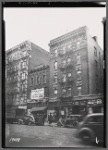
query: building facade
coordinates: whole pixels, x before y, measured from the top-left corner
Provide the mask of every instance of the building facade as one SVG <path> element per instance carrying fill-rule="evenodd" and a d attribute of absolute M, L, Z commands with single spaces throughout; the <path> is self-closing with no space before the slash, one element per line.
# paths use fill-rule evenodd
<path fill-rule="evenodd" d="M 49 94 L 49 65 L 43 65 L 45 64 L 37 66 L 36 65 L 35 69 L 33 69 L 29 71 L 28 90 L 28 97 L 27 108 L 30 109 L 30 110 L 36 112 L 34 111 L 42 110 L 42 111 L 46 110 L 48 106 Z"/>
<path fill-rule="evenodd" d="M 79 114 L 83 113 L 80 111 L 84 111 L 86 112 L 85 108 L 82 110 L 80 109 L 80 105 L 76 103 L 77 107 L 73 104 L 71 103 L 75 100 L 73 98 L 77 96 L 80 101 L 80 96 L 89 95 L 94 94 L 98 94 L 103 92 L 103 52 L 97 42 L 97 37 L 92 37 L 89 35 L 88 28 L 85 26 L 80 28 L 61 36 L 53 40 L 51 40 L 49 44 L 50 48 L 51 57 L 50 58 L 50 79 L 49 100 L 49 111 L 52 110 L 55 112 L 60 109 L 61 110 L 61 114 L 66 114 L 66 115 L 70 114 L 70 112 L 73 114 Z"/>
<path fill-rule="evenodd" d="M 6 51 L 6 108 L 13 108 L 17 109 L 19 108 L 23 108 L 27 109 L 28 89 L 28 79 L 29 71 L 35 68 L 36 66 L 44 64 L 45 66 L 49 65 L 49 53 L 43 49 L 31 42 L 27 41 L 24 42 L 11 49 Z"/>

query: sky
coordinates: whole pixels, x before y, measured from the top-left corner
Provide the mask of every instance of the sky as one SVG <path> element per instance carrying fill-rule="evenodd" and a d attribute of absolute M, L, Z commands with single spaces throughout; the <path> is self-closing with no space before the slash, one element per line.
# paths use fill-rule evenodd
<path fill-rule="evenodd" d="M 13 8 L 9 7 L 11 8 L 4 8 L 4 15 L 3 17 L 5 21 L 6 25 L 6 50 L 7 50 L 27 40 L 28 40 L 32 42 L 46 50 L 49 51 L 49 47 L 48 45 L 52 39 L 56 38 L 62 35 L 74 30 L 78 28 L 86 25 L 89 29 L 89 32 L 91 36 L 97 36 L 98 38 L 98 43 L 102 49 L 103 47 L 103 29 L 102 18 L 106 16 L 106 9 L 105 7 L 85 8 L 79 7 L 81 8 L 70 8 L 72 7 L 64 8 Z"/>

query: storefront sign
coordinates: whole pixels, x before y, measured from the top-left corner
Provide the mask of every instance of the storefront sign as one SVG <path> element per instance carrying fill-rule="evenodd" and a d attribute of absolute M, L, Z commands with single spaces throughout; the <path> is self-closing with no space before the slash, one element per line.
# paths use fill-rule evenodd
<path fill-rule="evenodd" d="M 98 100 L 88 100 L 87 104 L 91 104 L 89 105 L 96 104 L 102 104 L 102 100 L 100 99 L 96 99 Z"/>
<path fill-rule="evenodd" d="M 27 109 L 27 106 L 18 106 L 19 109 Z"/>
<path fill-rule="evenodd" d="M 40 88 L 42 89 L 31 90 L 31 99 L 40 99 L 44 98 L 44 88 Z"/>
<path fill-rule="evenodd" d="M 81 100 L 80 105 L 86 105 L 86 101 L 82 101 Z"/>
<path fill-rule="evenodd" d="M 79 102 L 77 101 L 76 100 L 75 105 L 79 105 Z"/>
<path fill-rule="evenodd" d="M 28 102 L 26 103 L 37 103 L 38 101 L 39 100 L 31 99 L 26 101 Z"/>

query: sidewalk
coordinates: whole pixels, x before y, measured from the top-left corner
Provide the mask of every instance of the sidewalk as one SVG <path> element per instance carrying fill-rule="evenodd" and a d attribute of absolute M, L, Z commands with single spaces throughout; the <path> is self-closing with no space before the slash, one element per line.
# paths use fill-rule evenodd
<path fill-rule="evenodd" d="M 46 122 L 43 124 L 46 126 L 55 126 L 56 128 L 57 124 L 58 123 L 54 123 L 48 124 L 50 123 Z"/>

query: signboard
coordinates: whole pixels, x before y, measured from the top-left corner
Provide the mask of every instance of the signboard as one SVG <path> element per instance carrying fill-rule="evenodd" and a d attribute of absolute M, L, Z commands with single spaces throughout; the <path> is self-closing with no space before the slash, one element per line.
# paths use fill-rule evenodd
<path fill-rule="evenodd" d="M 19 109 L 27 109 L 27 106 L 18 106 Z"/>
<path fill-rule="evenodd" d="M 87 104 L 102 104 L 102 100 L 101 99 L 98 99 L 94 100 L 88 100 Z"/>
<path fill-rule="evenodd" d="M 44 98 L 44 88 L 40 88 L 42 89 L 31 90 L 31 99 L 37 99 L 35 100 L 40 99 Z"/>

